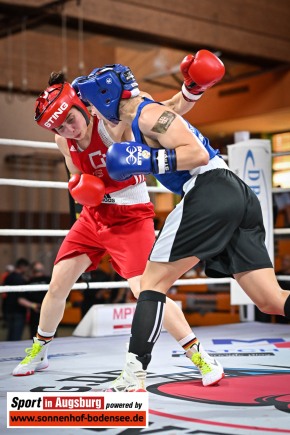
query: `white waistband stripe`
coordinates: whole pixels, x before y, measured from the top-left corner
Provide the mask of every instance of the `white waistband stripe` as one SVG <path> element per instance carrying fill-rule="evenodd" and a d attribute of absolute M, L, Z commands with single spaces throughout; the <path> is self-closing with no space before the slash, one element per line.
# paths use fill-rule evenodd
<path fill-rule="evenodd" d="M 122 205 L 131 205 L 150 202 L 150 199 L 146 184 L 147 183 L 143 182 L 138 184 L 133 185 L 119 191 L 113 192 L 105 196 L 102 202 L 103 203 Z"/>

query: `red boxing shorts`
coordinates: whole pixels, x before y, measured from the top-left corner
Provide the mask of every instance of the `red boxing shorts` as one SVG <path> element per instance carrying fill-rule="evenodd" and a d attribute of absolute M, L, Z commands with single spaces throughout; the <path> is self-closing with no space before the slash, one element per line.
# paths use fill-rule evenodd
<path fill-rule="evenodd" d="M 112 265 L 118 274 L 126 279 L 141 275 L 144 271 L 145 267 L 155 239 L 154 225 L 153 218 L 155 216 L 154 211 L 153 204 L 151 202 L 144 204 L 128 205 L 102 204 L 97 207 L 83 207 L 82 211 L 78 219 L 72 227 L 61 245 L 54 264 L 56 264 L 62 260 L 74 257 L 83 254 L 87 254 L 93 264 L 86 271 L 95 270 L 98 266 L 102 257 L 106 254 L 110 254 Z"/>

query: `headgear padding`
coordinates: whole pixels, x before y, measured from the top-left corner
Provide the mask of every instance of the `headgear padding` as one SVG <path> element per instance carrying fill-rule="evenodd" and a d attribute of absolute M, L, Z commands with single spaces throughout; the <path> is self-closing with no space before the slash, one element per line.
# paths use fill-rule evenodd
<path fill-rule="evenodd" d="M 71 85 L 67 82 L 62 84 L 55 84 L 49 87 L 40 94 L 36 101 L 35 112 L 35 116 L 34 118 L 38 125 L 49 130 L 53 131 L 63 123 L 72 107 L 76 107 L 84 116 L 87 124 L 89 123 L 90 115 L 86 107 L 80 99 Z"/>
<path fill-rule="evenodd" d="M 95 69 L 86 77 L 80 78 L 78 85 L 80 93 L 82 99 L 88 101 L 108 120 L 116 124 L 120 121 L 119 116 L 119 105 L 121 99 L 127 99 L 139 95 L 140 92 L 134 76 L 129 67 L 118 64 L 106 65 L 104 67 Z"/>

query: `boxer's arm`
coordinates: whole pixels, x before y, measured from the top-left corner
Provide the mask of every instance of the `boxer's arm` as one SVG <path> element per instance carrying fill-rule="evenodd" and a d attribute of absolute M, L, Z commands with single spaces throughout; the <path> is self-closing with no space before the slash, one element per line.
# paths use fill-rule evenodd
<path fill-rule="evenodd" d="M 55 141 L 60 151 L 63 155 L 65 159 L 65 163 L 67 167 L 70 174 L 79 174 L 81 173 L 77 167 L 74 164 L 71 158 L 71 156 L 68 149 L 67 141 L 65 138 L 58 135 L 55 135 Z"/>
<path fill-rule="evenodd" d="M 88 174 L 73 174 L 68 183 L 68 187 L 71 194 L 74 199 L 79 203 L 86 206 L 95 207 L 99 205 L 102 201 L 104 197 L 105 193 L 105 186 L 102 180 L 94 175 Z"/>
<path fill-rule="evenodd" d="M 87 174 L 81 174 L 78 168 L 74 165 L 69 152 L 66 139 L 56 134 L 55 139 L 56 143 L 59 149 L 64 156 L 66 165 L 71 175 L 71 177 L 68 183 L 68 188 L 72 197 L 80 204 L 93 207 L 97 206 L 101 203 L 105 193 L 105 188 L 104 184 L 101 179 L 93 175 Z"/>
<path fill-rule="evenodd" d="M 192 109 L 196 102 L 197 101 L 189 101 L 185 100 L 181 91 L 180 91 L 171 98 L 171 99 L 163 101 L 162 104 L 166 105 L 168 107 L 172 110 L 173 110 L 180 115 L 182 115 L 188 112 Z"/>
<path fill-rule="evenodd" d="M 196 167 L 202 166 L 207 164 L 209 160 L 209 155 L 202 143 L 199 140 L 189 129 L 184 119 L 173 111 L 169 110 L 162 106 L 155 104 L 147 106 L 143 109 L 139 119 L 139 127 L 144 136 L 147 143 L 150 144 L 150 139 L 154 141 L 154 147 L 161 147 L 167 149 L 174 149 L 176 154 L 176 170 L 190 170 Z"/>
<path fill-rule="evenodd" d="M 164 174 L 177 171 L 190 170 L 196 167 L 202 166 L 207 164 L 209 160 L 209 155 L 204 146 L 194 134 L 189 130 L 188 126 L 178 114 L 157 104 L 144 107 L 139 119 L 139 127 L 144 136 L 146 141 L 150 146 L 144 143 L 130 142 L 115 143 L 108 149 L 106 162 L 107 164 L 107 170 L 112 178 L 119 181 L 125 180 L 136 174 Z"/>
<path fill-rule="evenodd" d="M 199 99 L 205 91 L 213 86 L 222 79 L 225 73 L 225 68 L 223 63 L 215 54 L 203 49 L 199 51 L 194 55 L 188 55 L 181 61 L 180 68 L 184 78 L 184 82 L 182 86 L 182 92 L 184 99 L 191 102 Z"/>
<path fill-rule="evenodd" d="M 106 163 L 107 169 L 110 175 L 114 180 L 121 181 L 128 179 L 133 175 L 146 174 L 163 174 L 176 171 L 176 157 L 175 150 L 161 149 L 150 148 L 148 145 L 129 140 L 128 142 L 114 143 L 109 149 L 107 153 Z"/>
<path fill-rule="evenodd" d="M 183 76 L 184 80 L 182 87 L 182 91 L 175 95 L 170 99 L 163 102 L 163 103 L 179 114 L 182 115 L 188 112 L 195 104 L 198 101 L 205 91 L 213 86 L 223 78 L 225 72 L 225 68 L 221 60 L 213 53 L 207 50 L 200 50 L 194 55 L 187 55 L 182 61 L 180 65 L 180 70 Z"/>

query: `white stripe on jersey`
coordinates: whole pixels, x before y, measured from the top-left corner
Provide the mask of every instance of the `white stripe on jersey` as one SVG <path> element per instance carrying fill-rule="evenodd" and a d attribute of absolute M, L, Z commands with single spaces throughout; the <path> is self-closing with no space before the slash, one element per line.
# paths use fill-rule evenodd
<path fill-rule="evenodd" d="M 110 136 L 105 127 L 103 120 L 99 120 L 98 127 L 98 132 L 102 141 L 107 148 L 109 148 L 114 142 L 114 141 Z"/>

